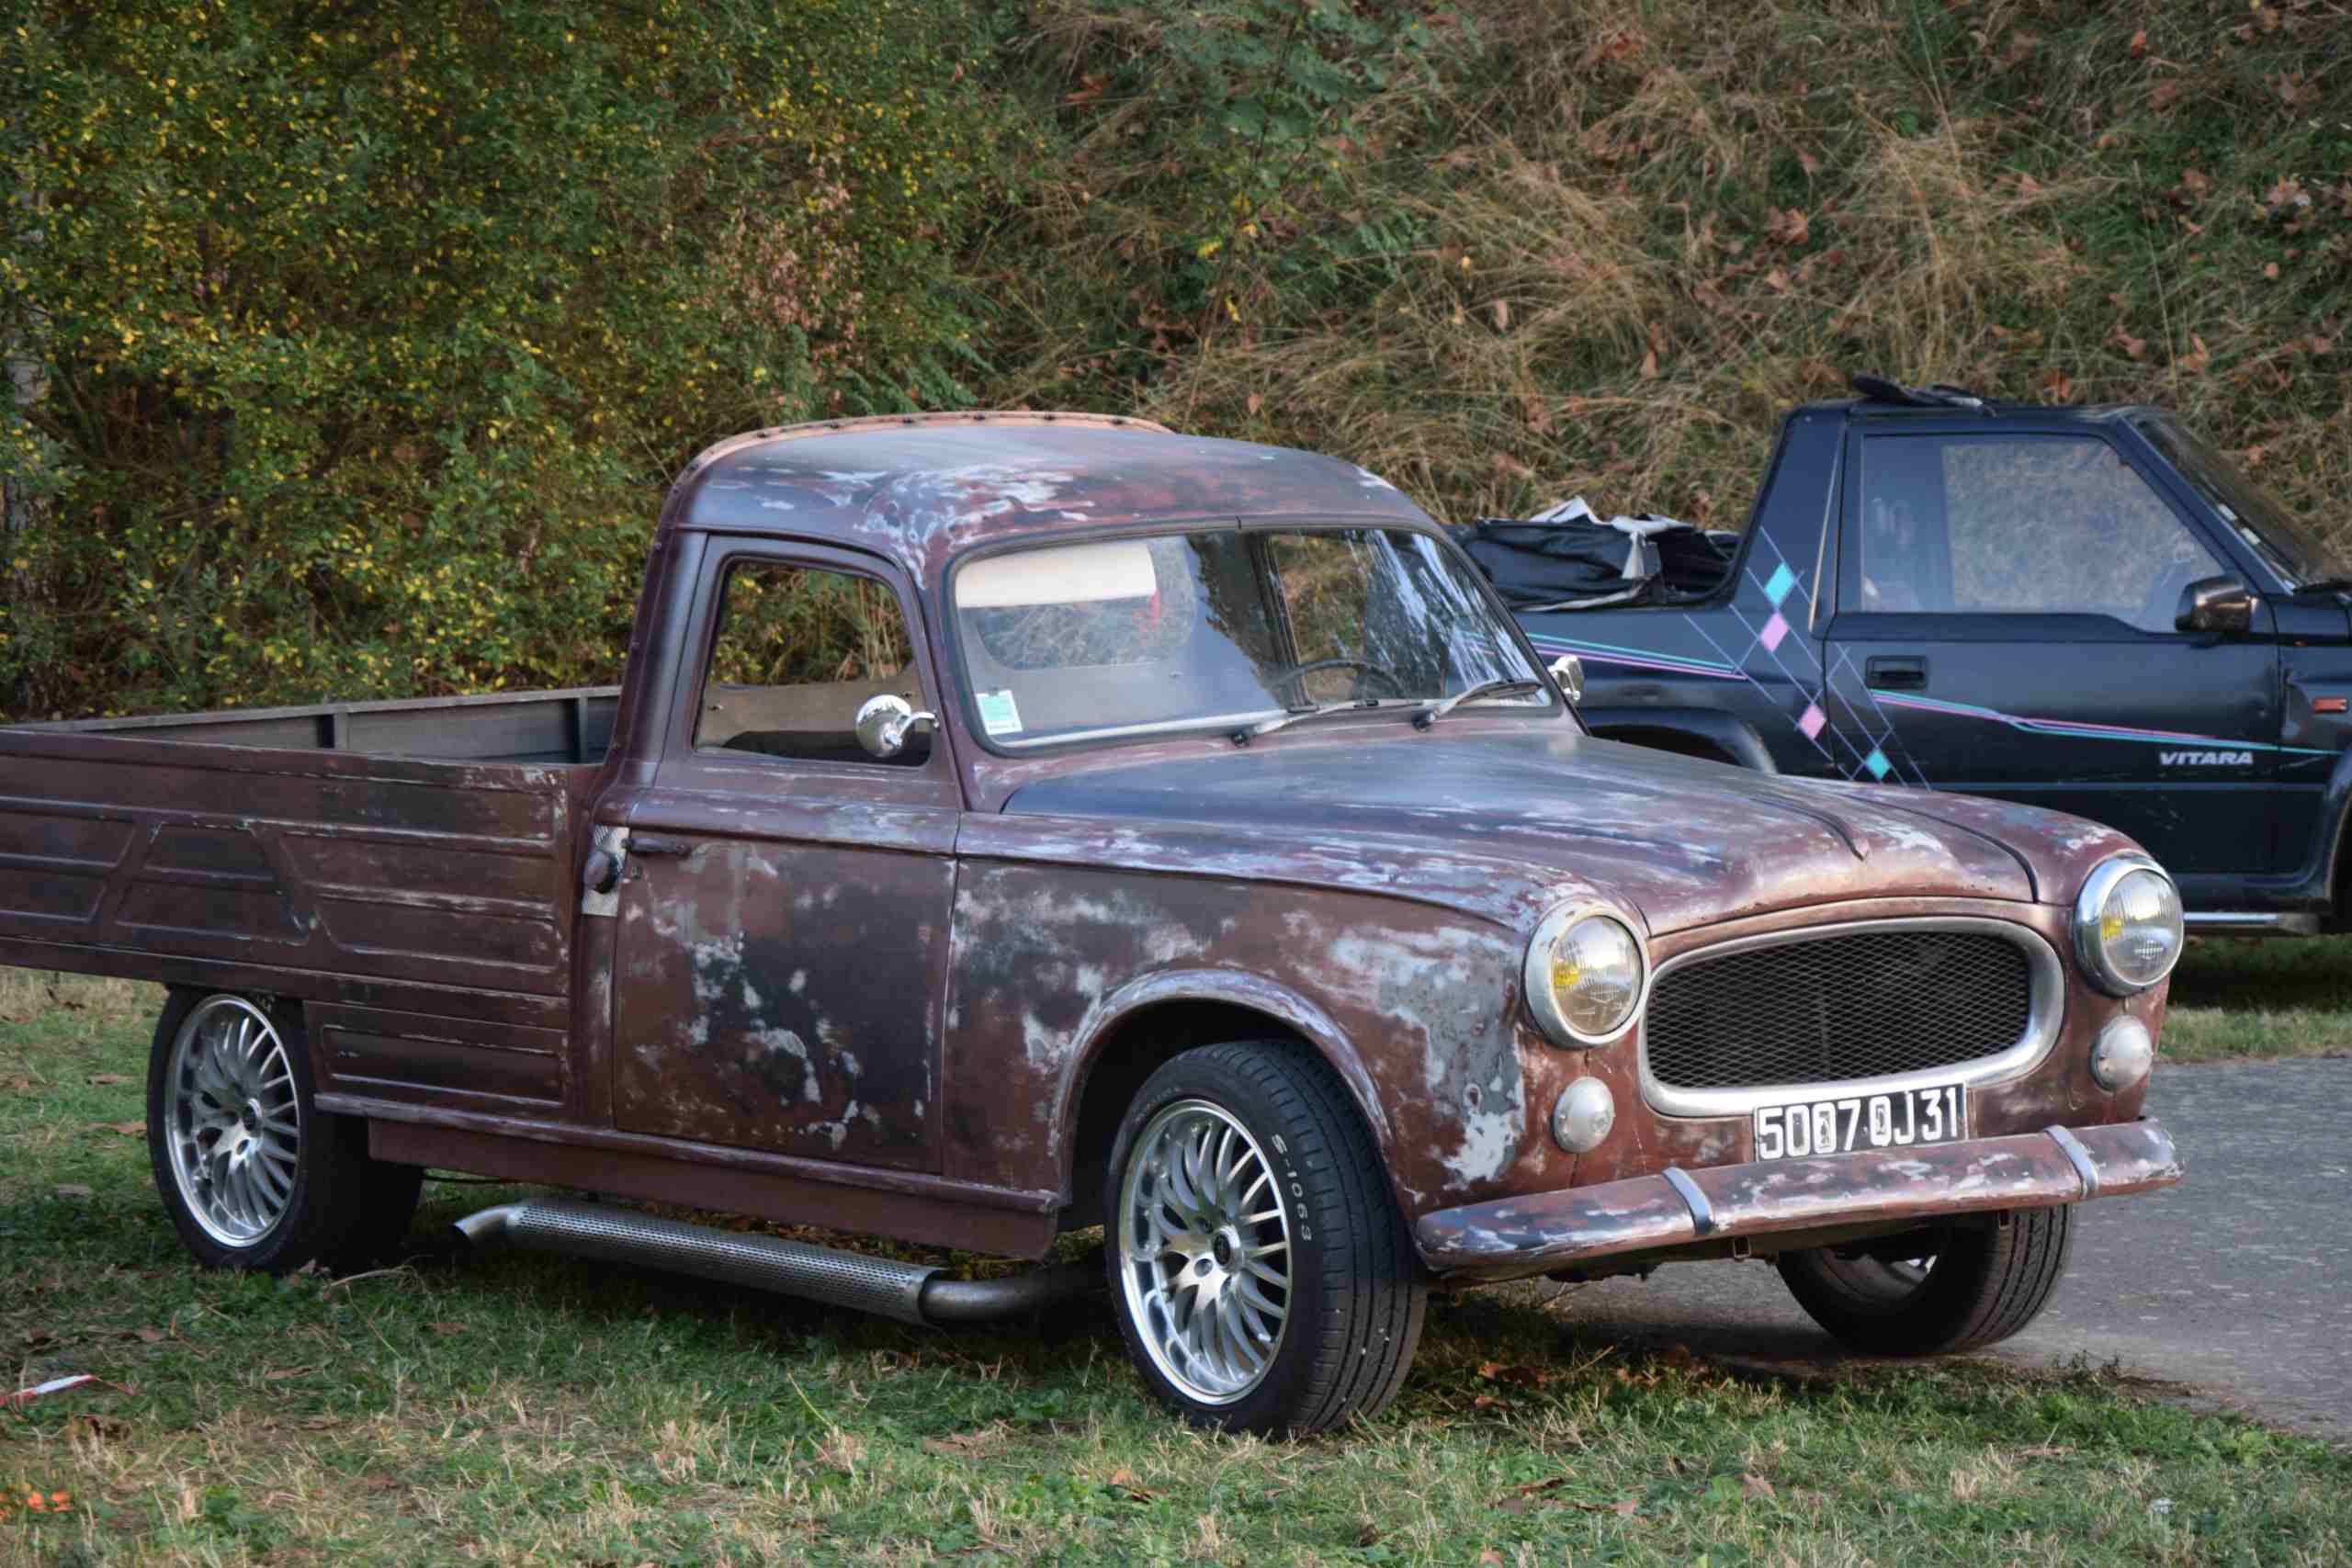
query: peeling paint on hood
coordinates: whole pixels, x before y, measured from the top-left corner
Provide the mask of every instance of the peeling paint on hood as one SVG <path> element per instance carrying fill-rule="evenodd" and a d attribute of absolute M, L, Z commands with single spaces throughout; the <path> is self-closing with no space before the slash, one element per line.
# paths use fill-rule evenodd
<path fill-rule="evenodd" d="M 1024 784 L 1007 800 L 1007 812 L 1222 826 L 1271 861 L 1285 839 L 1306 846 L 1366 835 L 1419 840 L 1442 852 L 1449 884 L 1458 879 L 1463 852 L 1532 870 L 1561 873 L 1618 892 L 1657 933 L 1785 907 L 1884 896 L 2035 900 L 2034 853 L 1974 823 L 1940 820 L 1914 796 L 1882 801 L 1864 791 L 1815 786 L 1582 736 L 1562 725 L 1527 726 L 1524 730 L 1368 736 L 1333 726 L 1311 742 L 1215 750 L 1125 768 L 1114 763 Z"/>

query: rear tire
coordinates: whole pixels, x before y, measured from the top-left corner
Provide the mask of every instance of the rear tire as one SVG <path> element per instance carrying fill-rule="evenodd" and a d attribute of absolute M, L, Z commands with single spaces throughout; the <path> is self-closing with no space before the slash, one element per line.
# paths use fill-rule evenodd
<path fill-rule="evenodd" d="M 147 1133 L 153 1175 L 167 1213 L 188 1251 L 204 1266 L 285 1273 L 315 1262 L 338 1269 L 364 1266 L 390 1251 L 405 1234 L 417 1204 L 423 1170 L 378 1161 L 368 1154 L 365 1121 L 319 1111 L 300 1010 L 232 993 L 174 990 L 155 1027 L 147 1086 Z"/>
<path fill-rule="evenodd" d="M 1969 1350 L 2002 1341 L 2025 1328 L 2047 1305 L 2064 1272 L 2071 1249 L 2072 1207 L 2012 1211 L 2002 1226 L 1951 1227 L 1917 1235 L 1918 1254 L 1894 1260 L 1885 1242 L 1874 1243 L 1880 1257 L 1864 1247 L 1815 1249 L 1781 1254 L 1777 1267 L 1797 1303 L 1824 1328 L 1854 1348 L 1886 1356 L 1922 1356 Z"/>
<path fill-rule="evenodd" d="M 1115 1315 L 1140 1377 L 1153 1395 L 1194 1424 L 1236 1432 L 1306 1435 L 1382 1410 L 1401 1388 L 1422 1327 L 1428 1289 L 1374 1145 L 1357 1111 L 1319 1060 L 1294 1043 L 1223 1043 L 1188 1051 L 1166 1063 L 1141 1086 L 1119 1129 L 1105 1178 L 1106 1264 Z"/>

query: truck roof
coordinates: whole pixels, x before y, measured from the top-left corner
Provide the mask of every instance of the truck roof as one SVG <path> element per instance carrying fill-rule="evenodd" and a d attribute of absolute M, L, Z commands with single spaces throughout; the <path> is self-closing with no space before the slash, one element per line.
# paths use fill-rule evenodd
<path fill-rule="evenodd" d="M 827 536 L 897 558 L 919 577 L 973 543 L 1101 525 L 1233 517 L 1430 522 L 1393 485 L 1353 463 L 1299 450 L 1177 434 L 1148 421 L 1087 413 L 1012 412 L 893 416 L 816 423 L 747 433 L 705 450 L 680 477 L 663 513 L 663 528 Z"/>
<path fill-rule="evenodd" d="M 1987 398 L 1979 411 L 1945 406 L 1926 406 L 1865 398 L 1813 400 L 1795 407 L 1794 413 L 1822 412 L 1861 415 L 1873 418 L 1965 418 L 1972 414 L 1986 418 L 2023 415 L 2063 421 L 2104 422 L 2148 412 L 2146 404 L 2075 405 L 2051 404 Z"/>

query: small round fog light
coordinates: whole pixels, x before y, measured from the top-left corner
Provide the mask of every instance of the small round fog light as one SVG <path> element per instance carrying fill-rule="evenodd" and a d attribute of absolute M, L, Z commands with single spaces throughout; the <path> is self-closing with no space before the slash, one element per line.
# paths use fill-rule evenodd
<path fill-rule="evenodd" d="M 2099 1033 L 2092 1055 L 2092 1069 L 2098 1085 L 2110 1091 L 2120 1091 L 2137 1083 L 2148 1074 L 2153 1061 L 2153 1042 L 2145 1026 L 2133 1017 L 2124 1016 L 2111 1021 Z"/>
<path fill-rule="evenodd" d="M 1597 1078 L 1587 1077 L 1575 1080 L 1561 1095 L 1552 1115 L 1552 1128 L 1555 1140 L 1568 1152 L 1580 1154 L 1596 1148 L 1611 1131 L 1615 1114 L 1613 1098 L 1606 1086 Z"/>

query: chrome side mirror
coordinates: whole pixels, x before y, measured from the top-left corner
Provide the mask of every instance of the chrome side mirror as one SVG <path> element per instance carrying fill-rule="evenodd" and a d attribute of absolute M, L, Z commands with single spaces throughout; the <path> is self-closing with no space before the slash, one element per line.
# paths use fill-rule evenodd
<path fill-rule="evenodd" d="M 936 715 L 929 711 L 916 712 L 901 696 L 885 693 L 868 699 L 856 713 L 854 730 L 862 748 L 876 760 L 888 760 L 901 754 L 911 733 L 936 728 Z"/>
<path fill-rule="evenodd" d="M 2176 630 L 2222 635 L 2243 635 L 2250 630 L 2256 597 L 2241 579 L 2233 574 L 2222 574 L 2192 581 L 2182 590 L 2176 615 Z"/>
<path fill-rule="evenodd" d="M 1580 660 L 1573 654 L 1563 654 L 1551 662 L 1548 668 L 1550 674 L 1571 705 L 1580 704 L 1584 691 L 1584 677 Z"/>

